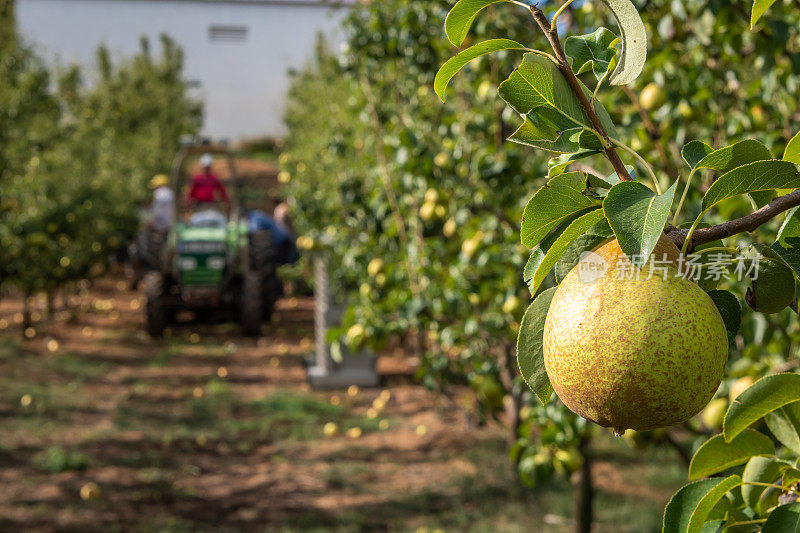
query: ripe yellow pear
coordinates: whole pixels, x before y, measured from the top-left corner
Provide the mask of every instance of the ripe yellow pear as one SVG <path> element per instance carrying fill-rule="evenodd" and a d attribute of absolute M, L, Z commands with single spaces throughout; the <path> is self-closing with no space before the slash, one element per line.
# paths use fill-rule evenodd
<path fill-rule="evenodd" d="M 659 108 L 667 102 L 667 96 L 664 90 L 660 86 L 653 82 L 646 85 L 639 96 L 641 106 L 646 110 L 653 110 Z"/>
<path fill-rule="evenodd" d="M 728 400 L 725 398 L 718 398 L 711 401 L 701 413 L 701 420 L 704 426 L 709 429 L 718 431 L 722 429 L 724 420 L 728 407 Z"/>
<path fill-rule="evenodd" d="M 611 240 L 583 257 L 564 279 L 554 294 L 544 327 L 543 349 L 545 366 L 554 391 L 566 406 L 585 418 L 621 433 L 626 429 L 643 430 L 672 426 L 696 415 L 710 400 L 719 386 L 727 358 L 728 349 L 727 334 L 722 318 L 710 297 L 697 284 L 680 277 L 673 265 L 651 270 L 633 268 L 615 240 Z M 663 237 L 654 251 L 655 257 L 677 258 L 676 248 Z"/>
<path fill-rule="evenodd" d="M 731 386 L 729 392 L 729 396 L 731 403 L 743 392 L 753 385 L 755 381 L 752 376 L 745 376 L 736 380 Z"/>

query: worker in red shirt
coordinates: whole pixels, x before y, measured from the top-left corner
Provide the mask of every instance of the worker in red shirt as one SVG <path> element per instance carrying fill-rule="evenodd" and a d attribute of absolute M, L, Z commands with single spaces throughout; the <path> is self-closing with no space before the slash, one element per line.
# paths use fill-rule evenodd
<path fill-rule="evenodd" d="M 211 170 L 211 166 L 213 162 L 213 157 L 209 154 L 205 154 L 200 158 L 200 162 L 203 169 L 202 173 L 198 174 L 193 177 L 187 200 L 188 204 L 206 204 L 216 202 L 217 191 L 221 200 L 228 204 L 230 203 L 225 187 Z"/>

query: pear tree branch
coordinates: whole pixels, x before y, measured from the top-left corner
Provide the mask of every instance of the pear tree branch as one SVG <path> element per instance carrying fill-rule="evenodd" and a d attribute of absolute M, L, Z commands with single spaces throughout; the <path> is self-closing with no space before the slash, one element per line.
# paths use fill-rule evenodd
<path fill-rule="evenodd" d="M 740 233 L 753 231 L 778 215 L 792 208 L 800 205 L 800 189 L 776 198 L 767 205 L 745 216 L 706 228 L 697 229 L 692 236 L 691 243 L 687 250 L 692 251 L 696 246 L 732 236 Z M 688 234 L 688 229 L 680 229 L 670 226 L 665 231 L 666 235 L 675 243 L 677 247 L 681 248 Z"/>
<path fill-rule="evenodd" d="M 553 49 L 557 66 L 565 78 L 595 130 L 601 135 L 605 153 L 620 179 L 628 181 L 632 179 L 603 126 L 595 110 L 584 91 L 581 83 L 573 71 L 559 39 L 557 28 L 552 26 L 538 6 L 532 5 L 530 10 L 536 23 L 544 34 Z"/>

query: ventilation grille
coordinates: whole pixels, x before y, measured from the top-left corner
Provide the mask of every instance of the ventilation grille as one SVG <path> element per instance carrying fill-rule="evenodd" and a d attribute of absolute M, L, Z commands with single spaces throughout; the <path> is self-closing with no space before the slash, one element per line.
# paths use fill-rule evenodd
<path fill-rule="evenodd" d="M 246 26 L 226 25 L 213 25 L 209 27 L 209 39 L 214 42 L 242 42 L 246 41 L 248 29 Z"/>

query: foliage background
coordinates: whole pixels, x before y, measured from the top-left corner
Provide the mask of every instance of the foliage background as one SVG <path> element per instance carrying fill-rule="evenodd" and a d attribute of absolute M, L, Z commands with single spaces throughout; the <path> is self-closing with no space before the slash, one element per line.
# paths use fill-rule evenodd
<path fill-rule="evenodd" d="M 148 40 L 142 40 L 140 52 L 131 58 L 114 60 L 103 46 L 97 50 L 97 74 L 88 76 L 76 67 L 49 69 L 15 31 L 12 3 L 6 2 L 1 23 L 3 36 L 0 66 L 0 146 L 0 182 L 3 192 L 0 201 L 0 284 L 15 286 L 28 296 L 42 290 L 51 295 L 60 287 L 101 273 L 110 256 L 133 237 L 139 226 L 139 208 L 149 195 L 147 181 L 157 172 L 167 172 L 182 135 L 198 133 L 202 119 L 202 106 L 187 95 L 187 83 L 182 74 L 183 54 L 167 36 L 161 37 L 161 55 L 153 57 Z"/>
<path fill-rule="evenodd" d="M 556 460 L 556 452 L 580 450 L 593 430 L 556 403 L 543 409 L 515 378 L 514 342 L 527 295 L 520 273 L 528 252 L 519 245 L 518 221 L 526 201 L 547 177 L 547 162 L 542 153 L 503 141 L 520 123 L 494 93 L 497 85 L 511 72 L 520 56 L 504 51 L 475 61 L 454 79 L 445 105 L 430 91 L 436 69 L 455 52 L 441 30 L 450 3 L 391 0 L 357 5 L 345 23 L 347 42 L 342 54 L 333 54 L 320 45 L 316 60 L 296 78 L 288 101 L 289 148 L 282 160 L 305 245 L 324 254 L 348 309 L 342 325 L 331 337 L 356 347 L 399 343 L 420 353 L 422 382 L 449 395 L 451 384 L 470 384 L 477 392 L 484 414 L 506 410 L 511 436 L 521 437 L 511 449 L 523 480 L 529 483 L 578 468 L 580 461 Z M 604 90 L 599 97 L 621 129 L 622 140 L 644 155 L 660 174 L 673 181 L 689 174 L 678 153 L 684 143 L 698 138 L 718 147 L 752 136 L 767 144 L 778 157 L 797 128 L 798 39 L 798 12 L 780 1 L 754 31 L 749 30 L 749 2 L 651 0 L 635 3 L 645 22 L 650 40 L 646 70 L 629 90 Z M 728 377 L 759 376 L 783 367 L 795 353 L 800 334 L 795 315 L 788 310 L 774 316 L 745 312 L 744 326 L 731 347 Z M 478 17 L 464 48 L 486 38 L 505 37 L 542 50 L 545 44 L 529 17 L 515 5 L 501 4 Z M 584 34 L 612 21 L 599 2 L 575 2 L 561 20 L 561 36 Z M 711 430 L 694 420 L 677 440 L 663 433 L 631 436 L 634 446 L 663 441 L 680 448 L 684 458 Z M 754 207 L 746 197 L 725 201 L 706 222 L 715 223 L 751 212 Z M 699 214 L 702 195 L 713 177 L 709 174 L 693 184 L 684 212 L 687 221 Z M 638 92 L 653 81 L 666 92 L 666 102 L 647 110 L 638 103 Z M 780 218 L 759 233 L 760 242 L 771 242 Z M 589 162 L 605 174 L 612 170 L 600 159 Z M 745 288 L 723 282 L 742 299 Z M 730 378 L 718 393 L 726 396 Z"/>

